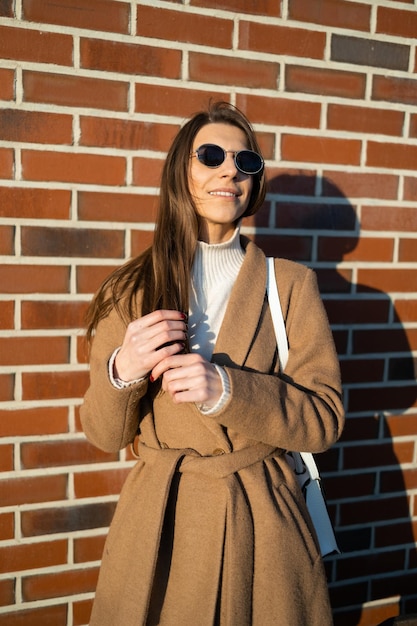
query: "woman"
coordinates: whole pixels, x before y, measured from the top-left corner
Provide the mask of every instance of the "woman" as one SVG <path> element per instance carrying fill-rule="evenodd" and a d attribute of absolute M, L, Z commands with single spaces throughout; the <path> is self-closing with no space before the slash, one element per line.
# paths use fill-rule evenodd
<path fill-rule="evenodd" d="M 266 264 L 263 252 L 238 232 L 241 218 L 255 213 L 264 201 L 265 185 L 263 161 L 251 126 L 242 113 L 227 103 L 216 103 L 183 126 L 169 151 L 162 176 L 159 212 L 153 247 L 114 273 L 101 288 L 90 309 L 91 381 L 81 411 L 84 432 L 97 447 L 113 452 L 132 443 L 138 459 L 124 486 L 105 547 L 90 626 L 168 625 L 211 626 L 326 625 L 332 623 L 326 582 L 315 534 L 297 481 L 284 456 L 285 450 L 324 451 L 338 439 L 343 423 L 339 370 L 333 341 L 312 271 L 291 261 L 277 260 L 275 264 L 291 353 L 285 373 L 280 372 L 274 332 L 266 295 Z"/>

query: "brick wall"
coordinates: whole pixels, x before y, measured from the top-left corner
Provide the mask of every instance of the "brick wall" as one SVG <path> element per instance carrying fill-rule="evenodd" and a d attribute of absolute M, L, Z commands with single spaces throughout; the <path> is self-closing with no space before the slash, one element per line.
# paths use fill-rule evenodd
<path fill-rule="evenodd" d="M 341 359 L 348 419 L 342 442 L 319 459 L 343 554 L 326 560 L 336 625 L 375 625 L 395 614 L 417 612 L 417 409 L 415 375 L 417 342 L 417 3 L 412 0 L 222 0 L 64 0 L 0 0 L 0 436 L 0 626 L 34 625 L 73 626 L 87 624 L 104 539 L 119 491 L 133 461 L 126 450 L 115 456 L 93 449 L 81 433 L 78 410 L 88 379 L 82 325 L 87 304 L 101 280 L 114 268 L 151 243 L 159 177 L 165 152 L 183 120 L 214 96 L 230 100 L 246 111 L 258 131 L 269 169 L 269 193 L 262 213 L 245 224 L 245 230 L 267 253 L 295 259 L 316 268 Z"/>

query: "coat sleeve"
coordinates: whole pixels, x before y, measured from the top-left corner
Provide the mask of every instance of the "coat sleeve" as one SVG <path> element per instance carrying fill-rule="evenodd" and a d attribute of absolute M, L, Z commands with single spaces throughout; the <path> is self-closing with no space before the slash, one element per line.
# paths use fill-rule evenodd
<path fill-rule="evenodd" d="M 122 343 L 126 328 L 116 311 L 112 310 L 108 316 L 99 322 L 92 344 L 90 359 L 90 385 L 86 393 L 80 411 L 82 427 L 88 439 L 97 447 L 109 452 L 117 451 L 123 448 L 134 439 L 139 423 L 139 405 L 148 388 L 148 379 L 137 383 L 123 389 L 117 389 L 111 384 L 108 374 L 108 362 L 115 349 Z"/>
<path fill-rule="evenodd" d="M 224 426 L 232 429 L 251 439 L 279 447 L 286 450 L 320 452 L 330 447 L 340 436 L 344 421 L 339 364 L 329 323 L 318 289 L 315 272 L 303 268 L 298 281 L 291 287 L 282 303 L 283 307 L 289 346 L 289 357 L 285 372 L 278 375 L 251 371 L 241 368 L 227 367 L 231 388 L 230 400 L 213 418 Z M 276 341 L 272 332 L 271 341 Z"/>

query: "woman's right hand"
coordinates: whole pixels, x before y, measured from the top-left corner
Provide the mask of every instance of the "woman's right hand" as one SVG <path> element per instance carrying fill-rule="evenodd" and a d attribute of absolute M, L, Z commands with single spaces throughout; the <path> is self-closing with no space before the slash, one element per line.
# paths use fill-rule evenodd
<path fill-rule="evenodd" d="M 122 345 L 115 359 L 115 377 L 127 382 L 145 377 L 159 362 L 167 357 L 181 352 L 184 348 L 187 335 L 186 315 L 180 311 L 170 310 L 157 310 L 134 321 L 128 325 Z"/>

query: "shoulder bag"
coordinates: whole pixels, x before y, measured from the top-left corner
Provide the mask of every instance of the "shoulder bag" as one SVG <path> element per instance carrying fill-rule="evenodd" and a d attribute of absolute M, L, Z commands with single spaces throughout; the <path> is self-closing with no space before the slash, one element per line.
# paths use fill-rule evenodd
<path fill-rule="evenodd" d="M 295 472 L 300 486 L 304 495 L 309 513 L 316 531 L 322 557 L 335 552 L 340 552 L 329 515 L 321 485 L 321 481 L 318 469 L 312 454 L 307 452 L 286 452 L 288 462 Z M 284 371 L 289 355 L 288 341 L 280 303 L 276 280 L 273 258 L 267 258 L 267 294 L 278 347 L 278 354 L 281 370 Z"/>

